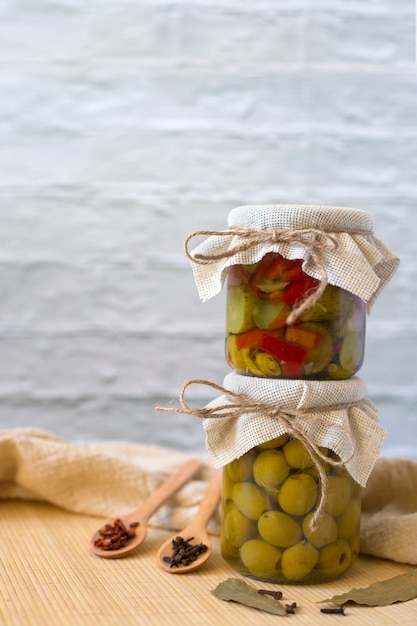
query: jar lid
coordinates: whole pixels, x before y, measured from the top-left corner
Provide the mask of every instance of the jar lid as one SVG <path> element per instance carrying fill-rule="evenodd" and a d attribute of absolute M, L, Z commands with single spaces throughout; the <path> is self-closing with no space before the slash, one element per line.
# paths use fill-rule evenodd
<path fill-rule="evenodd" d="M 351 475 L 360 485 L 365 486 L 384 441 L 385 429 L 379 425 L 376 406 L 366 397 L 366 384 L 358 377 L 340 381 L 316 381 L 272 379 L 243 376 L 233 372 L 225 377 L 223 385 L 224 393 L 204 407 L 206 418 L 203 423 L 206 434 L 206 445 L 216 467 L 221 467 L 238 458 L 256 446 L 271 440 L 285 433 L 307 440 L 316 446 L 328 448 L 338 455 Z"/>
<path fill-rule="evenodd" d="M 370 214 L 362 210 L 352 208 L 312 205 L 285 205 L 249 205 L 237 207 L 230 212 L 228 218 L 228 226 L 237 226 L 258 229 L 283 229 L 312 228 L 322 229 L 329 233 L 333 228 L 336 232 L 345 231 L 361 231 L 372 235 L 373 227 L 373 220 Z"/>
<path fill-rule="evenodd" d="M 195 280 L 201 300 L 205 301 L 220 293 L 230 265 L 258 263 L 268 252 L 276 252 L 288 259 L 303 259 L 303 271 L 311 276 L 344 289 L 362 298 L 367 304 L 369 311 L 379 294 L 394 274 L 399 264 L 399 258 L 384 244 L 374 236 L 372 217 L 365 211 L 349 208 L 309 205 L 265 205 L 243 206 L 233 209 L 229 214 L 227 230 L 221 231 L 199 231 L 190 235 L 186 241 L 186 252 L 190 259 Z M 188 242 L 197 235 L 210 235 L 198 246 L 188 253 Z"/>

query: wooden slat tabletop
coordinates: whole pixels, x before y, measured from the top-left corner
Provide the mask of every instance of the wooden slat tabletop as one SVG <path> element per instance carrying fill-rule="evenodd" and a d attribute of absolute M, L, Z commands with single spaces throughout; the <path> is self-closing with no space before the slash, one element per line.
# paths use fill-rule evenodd
<path fill-rule="evenodd" d="M 53 623 L 62 626 L 128 626 L 165 624 L 169 626 L 199 625 L 246 626 L 276 624 L 280 617 L 218 599 L 209 592 L 228 577 L 239 577 L 223 560 L 219 552 L 219 538 L 213 539 L 213 556 L 202 569 L 183 575 L 171 575 L 158 568 L 155 558 L 159 545 L 173 533 L 150 527 L 146 541 L 136 553 L 122 559 L 101 559 L 93 555 L 88 548 L 89 537 L 104 523 L 101 518 L 73 514 L 47 504 L 17 501 L 0 502 L 0 625 L 5 626 L 48 626 Z M 281 586 L 285 602 L 297 602 L 297 614 L 284 617 L 300 625 L 331 624 L 341 616 L 321 615 L 317 601 L 355 587 L 360 587 L 411 570 L 410 566 L 362 556 L 355 566 L 343 578 L 328 584 L 309 586 Z M 362 626 L 366 620 L 373 625 L 415 625 L 417 621 L 417 599 L 385 607 L 363 607 L 350 604 L 345 608 L 348 624 Z M 245 579 L 254 586 L 275 589 L 279 587 Z"/>

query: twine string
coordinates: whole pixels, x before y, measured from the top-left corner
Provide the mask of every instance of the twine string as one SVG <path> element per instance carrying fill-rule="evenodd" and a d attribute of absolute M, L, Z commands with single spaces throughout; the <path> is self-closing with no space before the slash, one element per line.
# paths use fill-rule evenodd
<path fill-rule="evenodd" d="M 349 441 L 352 450 L 349 456 L 338 460 L 327 457 L 321 450 L 319 446 L 310 440 L 300 424 L 296 422 L 295 418 L 302 417 L 307 417 L 316 424 L 327 423 L 324 419 L 312 413 L 326 412 L 354 407 L 362 403 L 362 400 L 346 403 L 342 403 L 309 409 L 287 409 L 264 402 L 257 401 L 244 393 L 231 391 L 215 383 L 199 379 L 190 379 L 184 383 L 180 393 L 180 401 L 181 407 L 167 407 L 157 406 L 154 410 L 182 413 L 204 419 L 210 418 L 223 419 L 231 418 L 238 419 L 243 415 L 250 413 L 255 414 L 263 414 L 278 420 L 284 425 L 287 433 L 293 438 L 298 440 L 304 446 L 311 458 L 319 476 L 320 494 L 319 502 L 310 522 L 310 526 L 313 531 L 317 528 L 318 522 L 323 513 L 326 502 L 328 483 L 327 476 L 323 463 L 339 468 L 349 462 L 354 453 L 354 442 L 350 431 L 342 426 L 334 425 Z M 188 387 L 194 384 L 200 384 L 208 386 L 220 392 L 232 400 L 228 403 L 212 407 L 194 408 L 189 406 L 185 399 L 185 393 Z"/>
<path fill-rule="evenodd" d="M 320 228 L 259 229 L 235 227 L 230 227 L 222 231 L 201 230 L 191 233 L 186 239 L 184 245 L 185 254 L 191 262 L 202 265 L 213 264 L 220 260 L 227 259 L 261 244 L 293 244 L 301 246 L 304 250 L 304 260 L 313 264 L 319 275 L 319 284 L 299 305 L 294 308 L 287 318 L 286 322 L 289 326 L 294 323 L 300 315 L 314 306 L 324 291 L 328 283 L 328 277 L 324 258 L 326 250 L 338 248 L 337 234 L 344 232 L 359 235 L 371 235 L 373 231 L 355 229 L 349 230 L 345 229 L 339 230 L 334 228 L 330 231 Z M 195 236 L 205 236 L 228 237 L 232 239 L 229 247 L 217 253 L 213 252 L 209 254 L 193 253 L 189 251 L 189 243 Z M 239 239 L 233 244 L 235 236 Z"/>

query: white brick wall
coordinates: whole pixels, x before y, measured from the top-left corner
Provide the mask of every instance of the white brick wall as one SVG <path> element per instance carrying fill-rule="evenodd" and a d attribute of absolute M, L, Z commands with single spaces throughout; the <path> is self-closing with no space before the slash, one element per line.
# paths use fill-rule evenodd
<path fill-rule="evenodd" d="M 414 8 L 409 2 L 354 1 L 338 6 L 329 1 L 154 0 L 4 0 L 0 4 L 0 371 L 0 428 L 38 426 L 72 439 L 118 438 L 204 450 L 203 426 L 194 418 L 154 412 L 154 404 L 174 401 L 185 378 L 201 377 L 221 383 L 228 369 L 223 356 L 224 295 L 204 304 L 199 301 L 182 245 L 186 235 L 197 228 L 224 228 L 229 210 L 240 204 L 282 202 L 337 204 L 366 209 L 374 216 L 376 234 L 401 256 L 401 268 L 376 305 L 368 322 L 366 361 L 361 373 L 388 432 L 384 453 L 417 457 L 417 387 L 413 355 L 417 344 L 417 281 L 415 260 L 417 180 L 417 83 L 414 58 Z M 189 401 L 205 402 L 196 389 Z"/>

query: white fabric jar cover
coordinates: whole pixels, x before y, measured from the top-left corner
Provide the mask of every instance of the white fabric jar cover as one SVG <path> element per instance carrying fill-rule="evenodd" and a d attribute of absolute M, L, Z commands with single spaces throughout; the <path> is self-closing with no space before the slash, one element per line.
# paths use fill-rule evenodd
<path fill-rule="evenodd" d="M 206 301 L 220 292 L 227 274 L 227 267 L 236 264 L 250 264 L 258 262 L 269 252 L 276 252 L 288 259 L 304 259 L 303 270 L 312 277 L 322 279 L 321 265 L 325 270 L 328 282 L 360 297 L 367 303 L 368 313 L 381 291 L 399 266 L 399 258 L 385 245 L 373 235 L 373 221 L 370 214 L 361 210 L 337 207 L 306 205 L 255 205 L 237 207 L 229 213 L 227 231 L 199 231 L 189 236 L 186 242 L 186 252 L 190 259 L 195 280 L 201 300 Z M 235 248 L 245 245 L 246 237 L 244 231 L 249 231 L 262 232 L 263 239 L 260 243 L 252 242 L 242 251 L 232 253 Z M 210 235 L 199 245 L 188 253 L 188 242 L 197 235 Z M 290 231 L 290 239 L 285 235 Z"/>
<path fill-rule="evenodd" d="M 203 424 L 206 435 L 206 446 L 216 467 L 221 467 L 240 457 L 254 447 L 288 432 L 287 423 L 292 430 L 298 431 L 316 447 L 325 447 L 337 454 L 354 480 L 364 487 L 377 459 L 385 437 L 385 429 L 379 425 L 376 406 L 365 396 L 367 392 L 365 383 L 358 377 L 340 381 L 324 381 L 269 379 L 244 376 L 231 372 L 225 377 L 223 387 L 225 393 L 210 402 L 200 416 L 206 415 Z M 284 420 L 280 419 L 279 409 L 284 411 Z M 276 415 L 270 414 L 269 407 L 276 410 Z M 257 404 L 252 409 L 249 399 Z M 259 409 L 258 405 L 265 405 L 265 410 Z M 241 407 L 235 413 L 237 403 Z M 241 401 L 236 400 L 241 394 Z"/>

